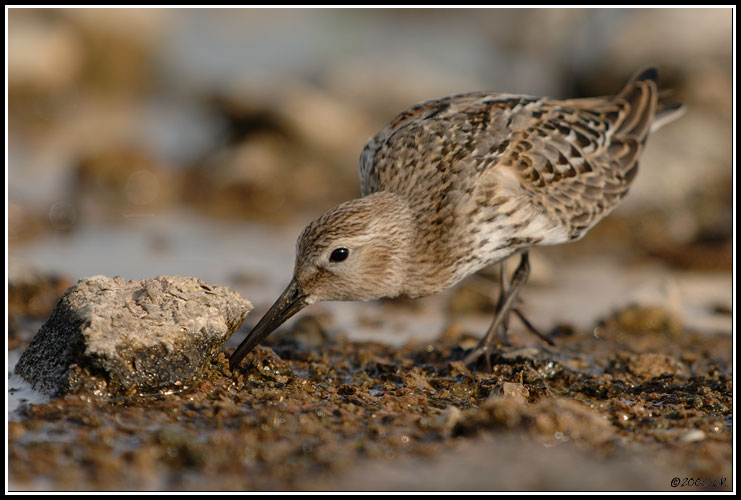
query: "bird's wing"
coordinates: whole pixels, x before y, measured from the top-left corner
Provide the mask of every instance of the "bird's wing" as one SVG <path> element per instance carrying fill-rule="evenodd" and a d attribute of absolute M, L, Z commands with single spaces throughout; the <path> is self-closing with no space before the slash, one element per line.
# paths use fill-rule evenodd
<path fill-rule="evenodd" d="M 550 244 L 579 238 L 613 208 L 626 194 L 637 172 L 639 158 L 657 110 L 658 100 L 655 71 L 648 70 L 638 74 L 616 97 L 604 99 L 553 100 L 543 99 L 522 109 L 520 113 L 528 115 L 528 125 L 512 131 L 508 137 L 509 144 L 502 158 L 491 169 L 489 181 L 482 182 L 482 186 L 496 187 L 501 185 L 497 178 L 510 176 L 520 182 L 511 184 L 512 190 L 502 190 L 501 196 L 515 197 L 519 194 L 526 209 L 523 218 L 529 213 L 548 216 L 540 224 L 552 223 L 552 239 L 541 242 Z M 491 205 L 494 209 L 499 202 L 494 199 Z"/>
<path fill-rule="evenodd" d="M 382 190 L 390 190 L 407 194 L 429 190 L 435 186 L 444 186 L 467 173 L 475 173 L 502 158 L 509 133 L 507 125 L 508 115 L 504 112 L 518 103 L 531 102 L 533 98 L 500 94 L 478 92 L 457 95 L 425 102 L 415 106 L 399 114 L 380 132 L 368 141 L 361 154 L 359 168 L 361 188 L 363 196 Z M 468 176 L 473 182 L 473 176 Z"/>
<path fill-rule="evenodd" d="M 510 245 L 552 244 L 579 238 L 614 207 L 626 193 L 637 172 L 638 159 L 649 132 L 655 128 L 654 117 L 663 124 L 677 117 L 684 110 L 678 105 L 659 106 L 655 70 L 649 69 L 637 74 L 615 97 L 564 100 L 492 93 L 468 93 L 422 103 L 403 112 L 366 144 L 360 159 L 361 190 L 364 196 L 384 189 L 401 193 L 424 209 L 440 212 L 439 225 L 459 216 L 478 222 L 487 229 L 503 226 Z"/>

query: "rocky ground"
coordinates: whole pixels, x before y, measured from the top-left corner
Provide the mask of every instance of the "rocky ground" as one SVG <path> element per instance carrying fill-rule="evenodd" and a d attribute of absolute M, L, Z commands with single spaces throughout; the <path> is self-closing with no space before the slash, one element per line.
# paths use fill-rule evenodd
<path fill-rule="evenodd" d="M 549 333 L 557 346 L 550 347 L 519 338 L 492 357 L 490 371 L 483 361 L 467 367 L 461 360 L 477 341 L 453 326 L 433 343 L 410 343 L 400 348 L 328 338 L 317 328 L 297 327 L 254 351 L 232 372 L 222 354 L 213 362 L 204 379 L 187 388 L 156 394 L 139 394 L 107 400 L 89 395 L 68 395 L 42 404 L 22 405 L 8 427 L 10 489 L 327 490 L 507 490 L 729 490 L 732 483 L 732 344 L 730 336 L 676 330 L 657 313 L 628 309 L 604 320 L 595 332 L 577 331 L 564 326 Z M 675 477 L 686 484 L 673 485 Z"/>

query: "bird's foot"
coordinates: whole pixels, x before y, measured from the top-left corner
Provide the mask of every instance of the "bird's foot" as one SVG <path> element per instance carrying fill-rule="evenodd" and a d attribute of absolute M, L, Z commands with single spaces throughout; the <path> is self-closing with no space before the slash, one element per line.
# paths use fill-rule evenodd
<path fill-rule="evenodd" d="M 483 357 L 486 363 L 487 371 L 491 372 L 492 366 L 491 361 L 491 357 L 497 349 L 494 345 L 490 344 L 479 344 L 473 351 L 466 356 L 463 361 L 465 365 L 470 365 L 475 363 Z"/>
<path fill-rule="evenodd" d="M 501 347 L 511 347 L 511 343 L 509 339 L 508 327 L 509 317 L 502 319 L 497 326 L 496 331 L 496 335 L 490 335 L 488 331 L 476 347 L 464 359 L 464 364 L 469 365 L 475 363 L 483 356 L 486 362 L 487 370 L 491 372 L 491 357 L 496 353 L 501 352 Z"/>
<path fill-rule="evenodd" d="M 485 360 L 487 369 L 490 372 L 492 367 L 491 358 L 494 354 L 502 352 L 502 347 L 508 348 L 512 346 L 509 337 L 509 317 L 494 322 L 493 326 L 496 330 L 490 330 L 479 343 L 464 359 L 464 364 L 469 365 L 475 363 L 483 356 Z M 549 345 L 554 346 L 554 342 L 548 337 L 543 334 L 527 319 L 519 308 L 513 307 L 507 313 L 507 317 L 510 313 L 514 313 L 528 330 Z"/>
<path fill-rule="evenodd" d="M 465 364 L 470 364 L 478 360 L 481 356 L 485 357 L 488 370 L 491 370 L 491 355 L 497 350 L 495 338 L 499 340 L 499 344 L 503 346 L 510 346 L 508 335 L 510 314 L 514 313 L 522 322 L 528 330 L 550 345 L 554 345 L 552 340 L 540 333 L 523 314 L 517 305 L 518 299 L 518 292 L 527 280 L 530 271 L 528 256 L 528 252 L 524 251 L 521 255 L 521 260 L 510 281 L 510 286 L 506 289 L 503 281 L 501 285 L 501 292 L 497 304 L 495 317 L 487 332 L 477 346 L 464 360 Z"/>

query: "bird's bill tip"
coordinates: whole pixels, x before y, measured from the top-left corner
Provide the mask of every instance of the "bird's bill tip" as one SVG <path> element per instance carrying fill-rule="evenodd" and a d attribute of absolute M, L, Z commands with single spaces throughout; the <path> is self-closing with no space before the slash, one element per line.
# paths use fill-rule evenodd
<path fill-rule="evenodd" d="M 287 320 L 299 311 L 309 304 L 307 295 L 303 291 L 300 283 L 295 277 L 285 290 L 250 332 L 230 357 L 229 361 L 230 369 L 234 369 L 251 350 Z"/>

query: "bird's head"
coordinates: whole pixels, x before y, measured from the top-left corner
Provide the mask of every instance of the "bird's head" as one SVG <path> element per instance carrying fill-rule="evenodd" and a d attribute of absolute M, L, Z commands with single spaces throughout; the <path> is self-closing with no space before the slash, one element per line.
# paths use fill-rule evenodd
<path fill-rule="evenodd" d="M 409 265 L 409 251 L 414 239 L 414 219 L 408 207 L 398 196 L 383 192 L 346 202 L 327 212 L 310 223 L 298 237 L 294 275 L 290 284 L 245 339 L 230 358 L 230 366 L 235 367 L 247 353 L 289 318 L 308 305 L 319 301 L 342 300 L 370 300 L 385 297 L 394 297 L 402 293 Z"/>

